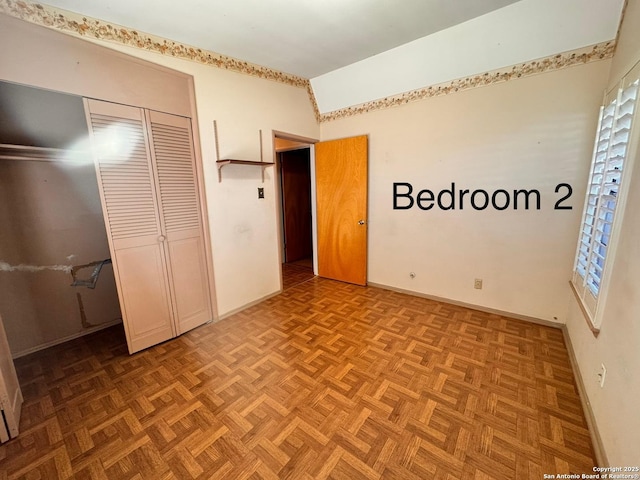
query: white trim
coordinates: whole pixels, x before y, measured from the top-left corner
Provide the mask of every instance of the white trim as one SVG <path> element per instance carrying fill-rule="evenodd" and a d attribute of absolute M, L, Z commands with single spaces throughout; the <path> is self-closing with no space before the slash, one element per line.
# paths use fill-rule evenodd
<path fill-rule="evenodd" d="M 566 325 L 562 325 L 562 329 L 565 342 L 576 383 L 576 385 L 593 447 L 597 465 L 601 467 L 609 466 L 609 464 L 603 442 L 601 438 L 594 413 L 586 391 L 584 380 L 577 360 L 568 329 Z"/>
<path fill-rule="evenodd" d="M 514 319 L 558 329 L 562 328 L 564 324 L 561 323 L 530 316 L 515 313 L 483 306 L 455 300 L 451 299 L 400 288 L 371 282 L 368 282 L 368 286 L 379 288 L 418 297 L 462 307 L 507 317 Z"/>
<path fill-rule="evenodd" d="M 314 275 L 318 275 L 318 245 L 317 222 L 317 201 L 316 168 L 315 144 L 310 144 L 310 170 L 311 192 L 312 223 L 312 255 L 313 271 Z"/>
<path fill-rule="evenodd" d="M 208 323 L 217 323 L 217 322 L 228 318 L 236 314 L 278 295 L 284 291 L 280 288 L 279 290 L 261 297 L 258 299 L 243 305 L 228 312 L 219 316 L 218 319 Z"/>
<path fill-rule="evenodd" d="M 317 204 L 316 187 L 315 164 L 315 145 L 319 140 L 288 133 L 280 131 L 272 130 L 272 137 L 274 140 L 274 162 L 276 165 L 274 178 L 275 179 L 277 219 L 278 244 L 279 256 L 278 263 L 280 266 L 280 291 L 283 291 L 282 266 L 284 259 L 283 234 L 282 230 L 283 220 L 281 181 L 280 168 L 278 154 L 285 151 L 309 148 L 311 202 L 312 218 L 312 253 L 313 273 L 317 276 L 318 268 L 317 245 L 318 245 L 317 230 Z M 306 144 L 295 148 L 290 149 L 276 150 L 275 145 L 275 138 L 278 138 L 300 142 Z"/>
<path fill-rule="evenodd" d="M 628 148 L 625 156 L 623 170 L 619 192 L 619 196 L 616 200 L 616 207 L 612 224 L 611 239 L 611 243 L 608 249 L 601 280 L 601 287 L 599 292 L 594 321 L 595 327 L 599 329 L 602 323 L 604 311 L 610 289 L 610 285 L 617 252 L 624 215 L 626 210 L 627 202 L 631 185 L 630 184 L 638 151 L 639 140 L 638 127 L 640 104 L 640 86 L 639 84 L 636 98 L 629 136 Z M 626 76 L 621 82 L 621 86 L 625 86 Z"/>
<path fill-rule="evenodd" d="M 615 102 L 611 135 L 607 150 L 606 162 L 608 164 L 613 143 L 614 128 L 617 119 L 623 92 L 638 80 L 634 78 L 629 84 L 625 76 L 619 83 L 615 100 L 610 100 L 601 107 L 585 197 L 583 212 L 578 235 L 575 259 L 571 282 L 587 320 L 590 324 L 591 330 L 597 335 L 601 327 L 604 311 L 610 287 L 610 282 L 616 257 L 622 223 L 627 203 L 630 187 L 629 183 L 632 175 L 639 144 L 637 125 L 640 107 L 640 85 L 637 91 L 626 153 L 623 162 L 622 172 L 614 209 L 606 255 L 599 281 L 597 296 L 592 293 L 588 284 L 589 270 L 594 252 L 593 245 L 601 204 L 599 200 L 594 216 L 593 229 L 589 254 L 587 259 L 584 279 L 578 274 L 577 268 L 585 221 L 597 154 L 597 149 L 600 139 L 603 117 L 603 113 L 608 106 Z M 594 299 L 590 302 L 587 297 L 590 293 Z M 602 199 L 602 191 L 597 198 Z M 602 174 L 606 175 L 606 169 Z"/>

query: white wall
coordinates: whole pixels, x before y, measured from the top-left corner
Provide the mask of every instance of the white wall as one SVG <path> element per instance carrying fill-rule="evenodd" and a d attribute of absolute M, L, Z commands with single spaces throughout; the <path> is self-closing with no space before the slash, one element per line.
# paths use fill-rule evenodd
<path fill-rule="evenodd" d="M 223 315 L 279 290 L 279 252 L 274 175 L 273 167 L 265 168 L 265 181 L 263 185 L 259 167 L 224 166 L 222 183 L 218 182 L 212 120 L 218 121 L 221 157 L 259 160 L 258 130 L 262 128 L 265 159 L 273 162 L 272 129 L 310 138 L 319 138 L 319 129 L 306 89 L 233 72 L 117 44 L 92 40 L 112 50 L 116 50 L 194 76 L 198 123 L 197 128 L 201 141 L 206 193 L 212 241 L 216 291 L 219 315 Z M 65 41 L 72 37 L 54 32 L 50 33 L 64 38 L 65 49 L 58 49 L 52 39 L 48 39 L 46 57 L 37 54 L 41 28 L 0 15 L 5 35 L 11 36 L 11 54 L 3 52 L 4 57 L 17 60 L 6 61 L 1 57 L 0 79 L 25 83 L 75 93 L 74 71 L 67 70 L 67 77 L 59 72 L 43 74 L 43 68 L 55 70 L 57 57 L 73 59 L 76 47 Z M 265 187 L 265 199 L 257 200 L 257 187 Z M 16 21 L 21 27 L 8 32 Z M 56 79 L 49 87 L 48 78 Z M 86 44 L 78 40 L 74 44 Z"/>
<path fill-rule="evenodd" d="M 280 286 L 280 273 L 277 204 L 274 166 L 265 169 L 265 184 L 262 183 L 260 168 L 227 165 L 222 171 L 223 180 L 219 184 L 215 164 L 215 149 L 212 126 L 214 118 L 218 125 L 220 156 L 224 158 L 259 160 L 259 129 L 263 132 L 264 161 L 275 161 L 272 142 L 272 129 L 306 137 L 319 138 L 319 131 L 307 93 L 302 89 L 186 62 L 175 61 L 170 66 L 181 68 L 194 75 L 213 249 L 218 311 L 222 315 L 279 290 Z M 258 200 L 257 187 L 265 187 L 265 199 Z"/>
<path fill-rule="evenodd" d="M 635 166 L 629 184 L 629 195 L 623 221 L 600 332 L 597 338 L 592 334 L 574 296 L 570 296 L 570 309 L 567 326 L 597 425 L 610 466 L 640 465 L 640 414 L 638 410 L 638 401 L 640 394 L 640 211 L 640 160 L 636 151 Z M 630 0 L 622 27 L 620 39 L 608 82 L 610 86 L 616 84 L 632 65 L 640 60 L 640 0 Z M 602 363 L 607 369 L 604 388 L 600 388 L 598 375 Z M 640 125 L 636 124 L 634 128 L 634 136 L 640 136 Z"/>
<path fill-rule="evenodd" d="M 596 127 L 599 102 L 606 82 L 610 61 L 603 61 L 431 99 L 321 124 L 321 140 L 369 133 L 370 180 L 368 278 L 371 282 L 546 320 L 564 322 L 568 306 L 567 291 L 584 192 L 584 185 Z M 454 182 L 458 188 L 495 190 L 538 189 L 541 194 L 541 210 L 475 211 L 467 205 L 464 210 L 419 209 L 393 210 L 393 182 L 410 182 L 414 188 L 414 195 L 421 189 L 442 190 Z M 574 207 L 572 211 L 557 211 L 552 208 L 559 197 L 553 190 L 561 182 L 572 184 L 574 191 L 569 203 Z M 483 290 L 474 289 L 474 278 L 483 278 Z M 415 279 L 410 279 L 409 272 L 415 272 Z"/>
<path fill-rule="evenodd" d="M 324 113 L 440 83 L 462 78 L 611 40 L 616 36 L 623 0 L 522 0 L 508 6 L 455 26 L 317 77 L 311 80 L 320 112 Z"/>

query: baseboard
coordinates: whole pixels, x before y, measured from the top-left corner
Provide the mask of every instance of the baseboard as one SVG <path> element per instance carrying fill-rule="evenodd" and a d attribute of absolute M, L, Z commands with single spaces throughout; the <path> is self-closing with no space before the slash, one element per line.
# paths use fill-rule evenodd
<path fill-rule="evenodd" d="M 463 307 L 487 313 L 494 314 L 528 322 L 541 325 L 559 329 L 563 327 L 562 323 L 547 320 L 506 311 L 491 308 L 459 301 L 423 293 L 375 283 L 368 282 L 368 286 L 375 287 L 396 292 L 424 298 L 431 300 Z"/>
<path fill-rule="evenodd" d="M 280 289 L 272 293 L 264 296 L 256 300 L 237 308 L 230 311 L 220 316 L 211 323 L 216 323 L 221 320 L 225 319 L 234 315 L 244 310 L 260 303 L 278 295 L 284 290 Z"/>
<path fill-rule="evenodd" d="M 577 388 L 593 446 L 597 464 L 601 467 L 607 467 L 609 464 L 601 437 L 599 432 L 594 414 L 588 398 L 584 382 L 571 341 L 567 326 L 563 324 L 562 329 L 565 342 L 569 354 L 571 365 L 573 370 Z"/>
<path fill-rule="evenodd" d="M 12 353 L 12 358 L 15 359 L 49 348 L 83 336 L 94 333 L 113 326 L 122 323 L 122 319 L 116 319 L 118 320 L 111 321 L 80 332 L 38 345 L 16 353 Z"/>

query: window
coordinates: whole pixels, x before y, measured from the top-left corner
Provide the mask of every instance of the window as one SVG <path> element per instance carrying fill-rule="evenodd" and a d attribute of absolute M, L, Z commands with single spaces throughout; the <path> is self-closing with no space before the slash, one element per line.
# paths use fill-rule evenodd
<path fill-rule="evenodd" d="M 606 268 L 614 247 L 616 211 L 622 209 L 624 186 L 623 182 L 625 170 L 629 170 L 628 154 L 633 122 L 640 81 L 637 79 L 625 87 L 618 90 L 616 98 L 601 109 L 583 215 L 577 248 L 573 280 L 573 286 L 596 332 L 598 327 L 598 304 L 606 289 Z"/>

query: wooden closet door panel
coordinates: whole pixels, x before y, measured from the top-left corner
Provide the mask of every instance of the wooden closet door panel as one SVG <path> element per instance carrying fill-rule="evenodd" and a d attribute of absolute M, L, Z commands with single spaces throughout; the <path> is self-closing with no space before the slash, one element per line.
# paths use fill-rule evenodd
<path fill-rule="evenodd" d="M 5 442 L 18 435 L 23 398 L 15 368 L 1 317 L 0 318 L 0 409 L 3 411 L 0 414 L 5 418 L 0 418 L 0 442 Z"/>
<path fill-rule="evenodd" d="M 1 422 L 0 423 L 0 443 L 8 442 L 10 438 L 9 433 L 4 422 L 5 421 Z"/>
<path fill-rule="evenodd" d="M 169 255 L 172 260 L 172 277 L 176 300 L 175 311 L 178 322 L 178 330 L 180 334 L 208 322 L 211 318 L 206 280 L 207 276 L 206 265 L 203 260 L 203 256 L 199 253 L 203 251 L 202 236 L 192 236 L 182 239 L 177 238 L 168 243 Z"/>
<path fill-rule="evenodd" d="M 125 324 L 130 353 L 136 352 L 162 342 L 174 336 L 171 326 L 171 318 L 168 307 L 169 299 L 166 292 L 164 261 L 160 247 L 143 246 L 121 249 L 115 251 L 115 262 L 118 266 L 118 273 L 122 287 L 122 295 L 121 299 L 123 319 L 127 318 Z"/>
<path fill-rule="evenodd" d="M 153 169 L 143 111 L 137 108 L 87 99 L 88 116 L 101 197 L 123 318 L 130 354 L 173 337 L 175 333 L 173 326 L 163 243 L 165 239 L 162 233 Z"/>
<path fill-rule="evenodd" d="M 212 319 L 201 212 L 190 119 L 183 117 L 151 111 L 148 113 L 152 150 L 152 156 L 157 174 L 157 186 L 162 226 L 167 238 L 166 244 L 170 284 L 174 302 L 177 332 L 181 334 Z"/>

